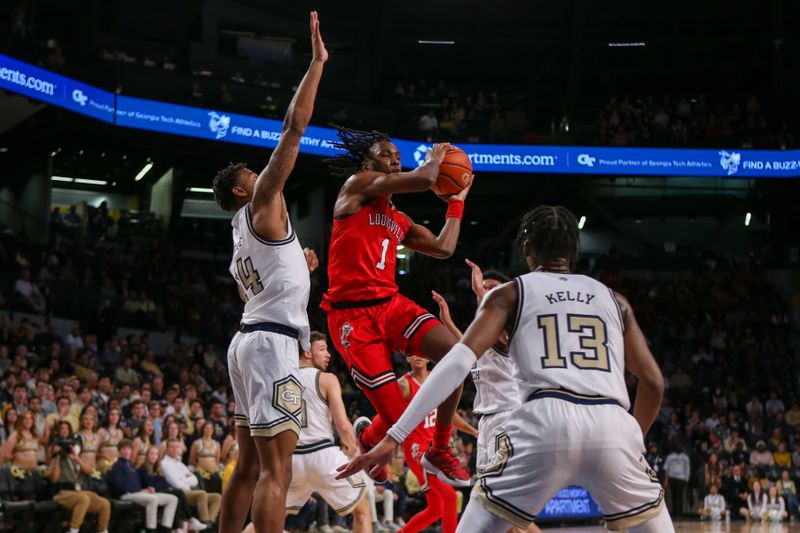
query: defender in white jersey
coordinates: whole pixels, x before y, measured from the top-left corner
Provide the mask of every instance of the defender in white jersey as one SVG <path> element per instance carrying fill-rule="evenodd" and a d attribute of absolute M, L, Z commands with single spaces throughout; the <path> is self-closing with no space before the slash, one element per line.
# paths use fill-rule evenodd
<path fill-rule="evenodd" d="M 235 415 L 240 456 L 223 496 L 220 533 L 240 533 L 252 498 L 253 524 L 257 533 L 282 531 L 285 518 L 285 499 L 291 476 L 291 462 L 303 415 L 302 388 L 298 376 L 298 346 L 308 350 L 309 325 L 306 310 L 310 289 L 308 272 L 317 263 L 314 254 L 304 255 L 289 219 L 283 189 L 296 161 L 301 139 L 311 119 L 316 93 L 328 54 L 322 41 L 316 12 L 310 12 L 312 61 L 287 110 L 281 137 L 266 167 L 258 174 L 246 168 L 244 163 L 232 164 L 218 173 L 213 182 L 214 197 L 224 210 L 235 212 L 232 223 L 234 251 L 230 269 L 245 305 L 239 331 L 234 337 L 228 351 L 229 371 L 236 404 Z"/>
<path fill-rule="evenodd" d="M 478 475 L 482 475 L 486 466 L 497 451 L 497 436 L 504 432 L 505 424 L 509 416 L 522 402 L 515 376 L 516 366 L 508 353 L 508 333 L 503 331 L 495 344 L 484 353 L 475 364 L 470 371 L 476 390 L 473 406 L 473 413 L 479 416 L 476 465 Z M 484 273 L 478 265 L 468 259 L 465 261 L 471 268 L 472 289 L 479 305 L 488 291 L 512 280 L 501 272 L 491 269 Z M 433 297 L 440 309 L 440 319 L 457 338 L 461 338 L 463 334 L 453 321 L 447 303 L 439 293 L 433 291 Z M 526 530 L 529 533 L 542 533 L 536 524 L 531 523 Z M 521 529 L 514 527 L 509 530 L 510 533 L 521 533 Z"/>
<path fill-rule="evenodd" d="M 318 332 L 311 332 L 310 349 L 300 354 L 299 369 L 299 380 L 303 387 L 304 416 L 300 434 L 292 461 L 293 474 L 286 502 L 289 514 L 299 512 L 314 491 L 319 493 L 337 513 L 342 515 L 353 514 L 353 531 L 357 533 L 372 532 L 371 515 L 368 499 L 364 498 L 366 485 L 363 475 L 359 473 L 342 480 L 336 480 L 336 467 L 348 458 L 334 442 L 333 425 L 339 434 L 342 446 L 352 456 L 355 452 L 356 446 L 351 424 L 345 411 L 339 382 L 335 375 L 325 372 L 330 361 L 330 354 L 327 349 L 327 336 Z"/>
<path fill-rule="evenodd" d="M 515 377 L 516 367 L 508 352 L 508 334 L 504 331 L 493 346 L 487 350 L 471 369 L 470 373 L 476 388 L 476 392 L 473 404 L 473 413 L 479 417 L 476 468 L 479 475 L 495 452 L 495 435 L 501 431 L 510 413 L 522 403 Z M 488 271 L 484 274 L 479 266 L 467 259 L 467 264 L 472 268 L 472 288 L 477 298 L 478 306 L 488 291 L 509 281 L 508 277 L 497 271 Z M 458 339 L 464 335 L 453 321 L 447 303 L 439 293 L 432 291 L 433 297 L 440 309 L 440 320 Z"/>
<path fill-rule="evenodd" d="M 461 340 L 438 365 L 386 438 L 364 455 L 339 468 L 343 477 L 363 468 L 386 463 L 411 430 L 467 376 L 473 364 L 494 343 L 505 328 L 509 331 L 509 353 L 517 365 L 517 378 L 525 402 L 510 414 L 504 433 L 498 434 L 498 450 L 484 471 L 460 523 L 458 532 L 502 533 L 511 524 L 525 528 L 558 490 L 573 483 L 587 488 L 602 509 L 607 527 L 637 533 L 669 533 L 674 531 L 657 478 L 644 458 L 644 436 L 657 416 L 663 394 L 663 378 L 626 299 L 589 277 L 572 274 L 570 268 L 578 256 L 579 233 L 575 217 L 563 207 L 542 206 L 525 215 L 519 235 L 531 272 L 488 293 L 472 323 Z M 627 411 L 630 404 L 623 376 L 626 369 L 639 379 L 633 417 Z"/>

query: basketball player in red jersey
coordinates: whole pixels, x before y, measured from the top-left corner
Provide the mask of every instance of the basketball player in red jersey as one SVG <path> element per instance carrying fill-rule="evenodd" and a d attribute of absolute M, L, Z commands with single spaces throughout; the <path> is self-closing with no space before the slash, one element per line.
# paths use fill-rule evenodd
<path fill-rule="evenodd" d="M 369 450 L 384 437 L 389 426 L 399 418 L 407 405 L 393 370 L 390 356 L 392 351 L 423 355 L 433 361 L 439 361 L 456 342 L 455 337 L 428 311 L 398 293 L 395 277 L 397 246 L 401 244 L 420 253 L 443 259 L 452 256 L 458 240 L 467 189 L 445 199 L 448 203 L 445 225 L 437 236 L 396 209 L 392 202 L 392 194 L 428 191 L 435 182 L 449 144 L 435 144 L 423 165 L 409 172 L 401 172 L 400 152 L 386 134 L 340 129 L 338 146 L 347 152 L 326 162 L 334 175 L 346 179 L 334 206 L 334 223 L 329 252 L 329 288 L 323 299 L 322 308 L 328 311 L 328 326 L 334 345 L 345 361 L 358 387 L 365 393 L 378 414 L 371 422 L 366 418 L 357 420 L 353 427 L 362 452 Z M 452 454 L 450 442 L 454 416 L 461 393 L 460 388 L 439 406 L 433 444 L 422 459 L 426 469 L 453 486 L 470 486 L 471 477 Z M 367 473 L 379 483 L 388 477 L 386 466 L 379 466 Z"/>
<path fill-rule="evenodd" d="M 425 493 L 427 507 L 410 518 L 402 529 L 401 533 L 416 533 L 423 530 L 438 520 L 442 520 L 442 533 L 455 533 L 457 526 L 457 496 L 455 490 L 435 477 L 429 477 L 423 468 L 421 461 L 433 437 L 437 413 L 434 409 L 403 443 L 403 448 L 406 464 L 418 479 L 423 490 L 428 489 Z M 406 358 L 412 370 L 398 381 L 403 395 L 407 401 L 411 401 L 428 375 L 428 360 L 413 355 Z"/>

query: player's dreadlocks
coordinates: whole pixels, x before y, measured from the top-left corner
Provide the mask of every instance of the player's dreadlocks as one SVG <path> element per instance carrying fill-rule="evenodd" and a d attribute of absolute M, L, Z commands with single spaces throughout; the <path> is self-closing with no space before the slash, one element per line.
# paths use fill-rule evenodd
<path fill-rule="evenodd" d="M 346 179 L 360 170 L 364 160 L 367 156 L 371 147 L 377 142 L 390 141 L 390 135 L 374 130 L 370 132 L 355 130 L 331 124 L 330 125 L 338 130 L 337 135 L 341 141 L 330 143 L 337 148 L 343 149 L 347 152 L 332 158 L 323 159 L 323 163 L 328 167 L 331 174 L 335 177 Z"/>
<path fill-rule="evenodd" d="M 565 259 L 573 263 L 577 260 L 579 253 L 579 233 L 578 224 L 573 214 L 567 209 L 561 206 L 540 206 L 525 214 L 522 219 L 517 239 L 520 245 L 527 244 L 536 256 L 538 264 L 550 260 Z"/>

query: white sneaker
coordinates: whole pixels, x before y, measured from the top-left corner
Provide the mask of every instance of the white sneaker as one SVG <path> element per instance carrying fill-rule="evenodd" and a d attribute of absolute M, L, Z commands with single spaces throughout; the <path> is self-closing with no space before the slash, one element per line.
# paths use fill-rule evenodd
<path fill-rule="evenodd" d="M 198 531 L 202 531 L 208 528 L 208 526 L 200 521 L 196 518 L 192 517 L 189 522 L 189 529 L 192 530 Z"/>
<path fill-rule="evenodd" d="M 329 525 L 326 524 L 318 527 L 318 531 L 321 533 L 334 533 L 334 529 Z"/>

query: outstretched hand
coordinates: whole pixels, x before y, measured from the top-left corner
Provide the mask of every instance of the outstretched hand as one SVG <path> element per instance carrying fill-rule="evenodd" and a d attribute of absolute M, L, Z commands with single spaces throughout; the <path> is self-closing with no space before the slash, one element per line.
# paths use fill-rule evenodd
<path fill-rule="evenodd" d="M 318 11 L 312 11 L 310 14 L 310 20 L 311 40 L 313 59 L 325 63 L 328 59 L 329 55 L 322 39 L 319 27 Z"/>
<path fill-rule="evenodd" d="M 437 292 L 432 290 L 431 292 L 434 300 L 439 306 L 439 315 L 440 319 L 443 323 L 447 323 L 452 321 L 448 303 L 447 302 L 442 295 Z"/>
<path fill-rule="evenodd" d="M 483 285 L 484 280 L 482 271 L 480 267 L 469 259 L 465 259 L 466 264 L 471 268 L 471 283 L 472 289 L 480 303 L 487 292 Z"/>
<path fill-rule="evenodd" d="M 383 438 L 380 442 L 367 453 L 357 456 L 349 463 L 337 467 L 337 474 L 336 479 L 344 479 L 357 473 L 363 470 L 367 470 L 368 475 L 372 476 L 377 474 L 380 468 L 389 464 L 395 453 L 397 443 L 388 436 Z"/>

